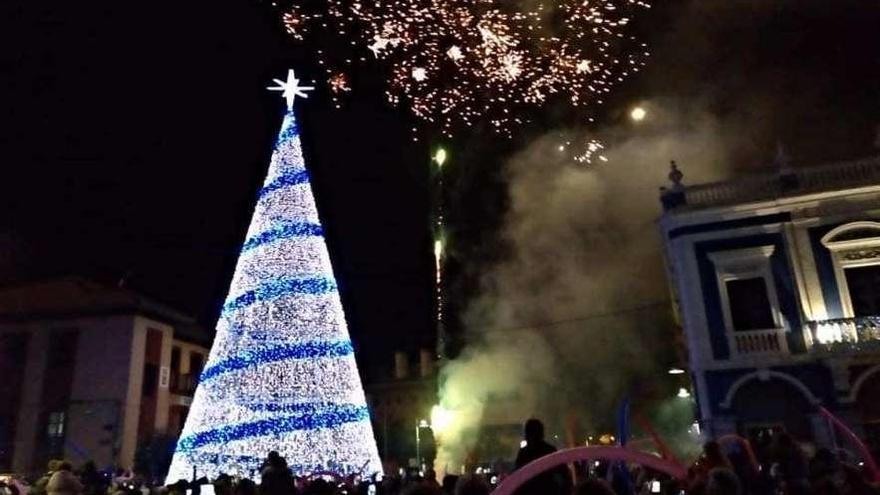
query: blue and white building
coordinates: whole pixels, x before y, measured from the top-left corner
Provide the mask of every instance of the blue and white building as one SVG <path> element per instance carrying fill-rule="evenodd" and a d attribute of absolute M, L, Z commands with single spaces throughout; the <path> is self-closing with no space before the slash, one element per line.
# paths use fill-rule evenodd
<path fill-rule="evenodd" d="M 685 335 L 701 426 L 710 437 L 733 433 L 749 436 L 769 430 L 786 430 L 800 440 L 829 445 L 837 440 L 817 408 L 822 405 L 846 422 L 876 450 L 880 445 L 880 157 L 861 160 L 794 169 L 783 162 L 775 171 L 723 182 L 688 186 L 682 185 L 682 174 L 673 165 L 672 186 L 660 192 L 664 210 L 659 222 L 677 312 Z"/>

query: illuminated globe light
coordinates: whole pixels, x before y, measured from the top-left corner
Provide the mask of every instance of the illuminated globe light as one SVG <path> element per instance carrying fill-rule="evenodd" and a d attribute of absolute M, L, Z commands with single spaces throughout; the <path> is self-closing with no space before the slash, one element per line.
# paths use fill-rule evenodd
<path fill-rule="evenodd" d="M 436 152 L 433 158 L 436 163 L 441 167 L 442 167 L 445 162 L 447 158 L 447 153 L 445 149 L 441 147 Z"/>
<path fill-rule="evenodd" d="M 630 111 L 630 116 L 633 121 L 639 122 L 645 119 L 647 113 L 645 109 L 639 106 L 634 108 Z"/>
<path fill-rule="evenodd" d="M 325 471 L 368 476 L 382 471 L 369 414 L 326 244 L 304 161 L 294 111 L 286 113 L 272 158 L 217 326 L 217 333 L 166 478 L 167 482 L 206 476 L 211 479 L 221 474 L 259 478 L 258 468 L 269 451 L 279 451 L 296 475 Z M 293 77 L 277 83 L 292 106 L 293 96 L 303 96 L 297 80 Z"/>

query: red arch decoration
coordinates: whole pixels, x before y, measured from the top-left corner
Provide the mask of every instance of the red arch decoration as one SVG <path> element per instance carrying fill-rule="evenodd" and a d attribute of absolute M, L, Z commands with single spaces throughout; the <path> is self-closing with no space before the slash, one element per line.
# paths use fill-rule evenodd
<path fill-rule="evenodd" d="M 861 439 L 842 421 L 825 408 L 820 406 L 819 409 L 820 413 L 838 429 L 861 453 L 867 469 L 875 482 L 880 482 L 880 470 L 872 456 L 870 451 Z"/>
<path fill-rule="evenodd" d="M 614 461 L 622 461 L 636 463 L 666 473 L 679 480 L 684 480 L 687 476 L 687 470 L 681 466 L 650 454 L 622 447 L 596 446 L 589 446 L 562 450 L 538 459 L 521 468 L 505 478 L 492 495 L 511 495 L 528 480 L 550 469 L 560 465 L 579 461 L 600 459 Z"/>

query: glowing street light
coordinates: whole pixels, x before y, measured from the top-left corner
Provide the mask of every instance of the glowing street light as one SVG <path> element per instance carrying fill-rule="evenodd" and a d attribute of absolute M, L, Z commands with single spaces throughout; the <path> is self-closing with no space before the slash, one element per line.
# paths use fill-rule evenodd
<path fill-rule="evenodd" d="M 426 419 L 420 419 L 416 421 L 415 435 L 416 433 L 416 458 L 418 463 L 420 467 L 422 466 L 421 445 L 421 430 L 424 428 L 430 428 L 431 426 Z"/>
<path fill-rule="evenodd" d="M 646 110 L 638 105 L 637 107 L 633 108 L 631 112 L 630 111 L 630 116 L 632 120 L 638 122 L 643 120 L 646 116 Z"/>
<path fill-rule="evenodd" d="M 432 406 L 431 415 L 431 424 L 434 432 L 441 435 L 446 428 L 450 426 L 453 420 L 453 413 L 439 405 Z"/>
<path fill-rule="evenodd" d="M 674 367 L 669 369 L 668 372 L 669 375 L 680 375 L 686 373 L 683 369 Z"/>
<path fill-rule="evenodd" d="M 677 395 L 678 398 L 689 398 L 692 396 L 691 395 L 687 389 L 683 387 L 681 387 L 678 392 Z"/>

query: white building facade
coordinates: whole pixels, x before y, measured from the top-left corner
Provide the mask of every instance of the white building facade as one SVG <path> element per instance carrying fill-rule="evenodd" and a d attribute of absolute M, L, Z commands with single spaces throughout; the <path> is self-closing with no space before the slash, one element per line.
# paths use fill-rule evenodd
<path fill-rule="evenodd" d="M 818 410 L 821 405 L 842 419 L 876 450 L 880 445 L 880 157 L 795 170 L 784 167 L 776 172 L 717 183 L 684 187 L 676 169 L 670 175 L 674 186 L 661 192 L 664 212 L 659 221 L 677 312 L 684 330 L 702 429 L 714 438 L 731 433 L 754 437 L 770 431 L 787 431 L 800 440 L 827 446 L 840 441 Z"/>

